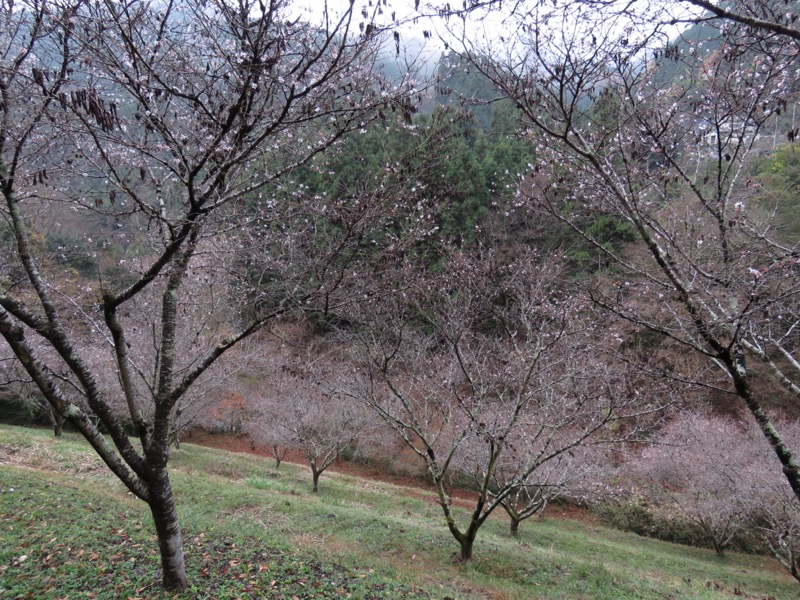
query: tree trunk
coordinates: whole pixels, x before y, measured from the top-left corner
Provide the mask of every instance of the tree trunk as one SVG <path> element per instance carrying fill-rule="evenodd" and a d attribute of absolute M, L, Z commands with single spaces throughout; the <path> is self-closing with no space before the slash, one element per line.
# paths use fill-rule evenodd
<path fill-rule="evenodd" d="M 150 494 L 149 504 L 156 530 L 161 558 L 163 587 L 169 592 L 179 592 L 184 590 L 188 585 L 186 577 L 181 533 L 174 495 L 166 468 L 164 466 L 155 473 L 148 486 Z"/>
<path fill-rule="evenodd" d="M 54 438 L 60 439 L 62 438 L 63 430 L 63 425 L 66 419 L 56 411 L 53 407 L 48 405 L 48 414 L 54 434 Z"/>
<path fill-rule="evenodd" d="M 510 532 L 513 537 L 517 537 L 518 535 L 518 527 L 519 529 L 520 520 L 512 517 L 511 520 L 510 528 Z"/>
<path fill-rule="evenodd" d="M 473 550 L 473 546 L 475 537 L 474 535 L 465 535 L 460 541 L 460 546 L 461 550 L 460 554 L 460 558 L 462 562 L 468 562 L 472 561 Z"/>
<path fill-rule="evenodd" d="M 316 469 L 312 467 L 312 475 L 313 485 L 312 492 L 317 493 L 318 491 L 318 484 L 319 478 L 321 473 L 316 470 Z"/>
<path fill-rule="evenodd" d="M 730 357 L 727 357 L 726 365 L 733 379 L 734 385 L 738 395 L 744 402 L 747 408 L 754 418 L 762 433 L 781 463 L 784 475 L 793 491 L 796 498 L 800 499 L 800 468 L 794 455 L 785 443 L 761 405 L 753 393 L 745 376 L 741 375 Z"/>

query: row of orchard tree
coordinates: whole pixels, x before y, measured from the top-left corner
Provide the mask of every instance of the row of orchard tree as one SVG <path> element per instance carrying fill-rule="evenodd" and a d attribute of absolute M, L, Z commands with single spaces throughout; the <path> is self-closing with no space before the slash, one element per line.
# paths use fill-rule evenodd
<path fill-rule="evenodd" d="M 265 2 L 10 0 L 0 5 L 0 187 L 3 199 L 0 318 L 4 372 L 32 382 L 55 416 L 77 429 L 131 492 L 148 504 L 155 522 L 166 589 L 187 587 L 179 521 L 167 465 L 177 425 L 211 388 L 263 373 L 254 404 L 269 422 L 322 447 L 322 426 L 362 433 L 369 415 L 377 415 L 428 469 L 450 530 L 468 561 L 479 526 L 499 506 L 525 517 L 583 466 L 610 462 L 592 449 L 644 437 L 679 400 L 697 401 L 699 391 L 738 399 L 779 477 L 775 486 L 790 525 L 797 514 L 800 474 L 788 424 L 775 423 L 768 400 L 776 394 L 795 402 L 799 393 L 797 237 L 780 226 L 795 206 L 787 169 L 772 163 L 761 180 L 753 172 L 763 132 L 779 126 L 796 93 L 797 29 L 781 3 L 739 1 L 724 8 L 699 0 L 659 7 L 613 2 L 467 2 L 463 9 L 415 3 L 456 54 L 452 67 L 479 74 L 490 86 L 472 99 L 485 105 L 502 104 L 494 129 L 506 128 L 504 143 L 480 141 L 466 113 L 450 107 L 421 120 L 414 113 L 429 93 L 453 94 L 417 76 L 415 58 L 400 45 L 405 31 L 384 2 L 304 14 L 287 0 Z M 302 351 L 275 348 L 259 357 L 257 341 L 303 318 L 318 330 Z M 478 501 L 465 524 L 453 515 L 448 485 L 454 471 L 474 478 Z M 772 539 L 796 574 L 792 524 Z M 488 10 L 512 35 L 483 35 L 476 24 Z M 720 429 L 725 448 L 749 439 L 744 425 Z M 312 461 L 315 482 L 337 452 L 322 449 Z M 75 238 L 90 250 L 90 260 L 76 260 Z M 678 36 L 677 24 L 704 24 Z M 388 60 L 404 62 L 402 70 L 383 68 Z M 664 493 L 677 492 L 664 474 Z M 306 412 L 313 426 L 296 425 Z"/>
<path fill-rule="evenodd" d="M 675 397 L 686 392 L 673 383 L 654 383 L 646 377 L 634 377 L 610 357 L 594 358 L 580 345 L 607 346 L 609 341 L 587 336 L 583 329 L 537 331 L 528 355 L 509 350 L 508 341 L 474 331 L 474 318 L 452 318 L 462 312 L 449 303 L 447 315 L 426 334 L 411 331 L 405 341 L 396 338 L 402 310 L 381 308 L 382 326 L 365 334 L 356 345 L 291 324 L 281 326 L 259 342 L 247 365 L 256 376 L 240 383 L 239 392 L 248 400 L 232 408 L 251 443 L 271 453 L 278 469 L 286 456 L 310 465 L 313 492 L 318 492 L 320 475 L 340 458 L 369 461 L 391 471 L 423 475 L 433 484 L 447 524 L 461 548 L 461 560 L 470 560 L 479 527 L 496 508 L 507 513 L 514 536 L 525 519 L 541 514 L 550 501 L 567 502 L 593 510 L 616 526 L 660 539 L 713 548 L 721 557 L 728 548 L 772 554 L 795 576 L 800 540 L 796 500 L 766 442 L 755 427 L 700 402 L 698 393 L 679 400 Z M 798 442 L 798 421 L 782 417 L 779 427 L 793 448 Z M 471 490 L 468 514 L 453 510 L 456 491 Z"/>

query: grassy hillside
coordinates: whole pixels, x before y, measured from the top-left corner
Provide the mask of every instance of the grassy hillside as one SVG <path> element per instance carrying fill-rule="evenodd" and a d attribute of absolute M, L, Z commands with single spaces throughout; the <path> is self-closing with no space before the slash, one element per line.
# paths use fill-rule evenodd
<path fill-rule="evenodd" d="M 184 444 L 173 456 L 173 472 L 184 529 L 192 589 L 176 598 L 557 598 L 561 599 L 638 598 L 797 598 L 798 585 L 770 559 L 735 554 L 719 559 L 713 552 L 659 542 L 576 521 L 552 518 L 523 523 L 518 540 L 508 536 L 505 515 L 497 514 L 478 535 L 475 562 L 465 565 L 452 562 L 458 547 L 447 532 L 433 496 L 423 491 L 336 474 L 323 475 L 320 494 L 310 494 L 310 472 L 302 466 L 285 464 L 277 471 L 269 460 Z M 0 426 L 0 598 L 167 598 L 158 587 L 156 542 L 145 507 L 122 488 L 83 442 L 71 436 L 56 442 L 47 432 Z"/>

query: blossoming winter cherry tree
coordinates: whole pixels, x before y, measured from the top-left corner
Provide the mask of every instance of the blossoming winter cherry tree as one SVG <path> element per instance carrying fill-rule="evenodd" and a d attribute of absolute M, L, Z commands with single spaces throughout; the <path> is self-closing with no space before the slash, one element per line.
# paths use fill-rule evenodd
<path fill-rule="evenodd" d="M 0 190 L 3 202 L 2 234 L 12 251 L 0 274 L 0 335 L 51 406 L 82 434 L 126 487 L 149 506 L 156 527 L 165 589 L 177 591 L 187 587 L 181 532 L 167 466 L 176 408 L 192 386 L 238 343 L 294 307 L 311 307 L 320 296 L 328 306 L 359 248 L 369 210 L 294 194 L 277 201 L 269 191 L 279 178 L 381 115 L 409 116 L 414 85 L 410 77 L 388 82 L 376 68 L 382 37 L 379 26 L 365 27 L 353 3 L 316 24 L 290 14 L 290 1 L 177 0 L 169 2 L 54 0 L 26 0 L 0 4 Z M 83 247 L 79 255 L 65 253 L 61 241 L 47 234 L 54 227 Z M 142 446 L 128 439 L 127 421 Z M 152 344 L 147 352 L 137 351 L 141 343 Z M 318 227 L 334 219 L 336 227 Z"/>

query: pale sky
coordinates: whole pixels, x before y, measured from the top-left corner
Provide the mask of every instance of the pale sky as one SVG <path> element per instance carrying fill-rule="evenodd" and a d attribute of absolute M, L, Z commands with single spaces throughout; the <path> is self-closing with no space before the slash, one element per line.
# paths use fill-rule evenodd
<path fill-rule="evenodd" d="M 354 9 L 354 22 L 369 22 L 373 19 L 378 23 L 390 24 L 393 14 L 401 24 L 398 29 L 402 37 L 424 39 L 424 31 L 430 32 L 429 44 L 439 52 L 444 51 L 444 44 L 441 40 L 450 39 L 445 24 L 439 19 L 431 19 L 421 15 L 427 4 L 424 0 L 416 3 L 421 11 L 415 10 L 415 0 L 355 0 Z M 326 6 L 331 16 L 336 15 L 340 16 L 350 5 L 349 0 L 296 0 L 293 4 L 295 10 L 316 20 L 321 19 Z M 471 35 L 484 36 L 495 38 L 502 34 L 501 16 L 496 11 L 488 18 L 484 18 L 470 26 Z M 452 0 L 457 6 L 462 0 Z M 366 11 L 367 19 L 362 16 L 362 11 Z M 452 20 L 452 25 L 456 24 L 457 20 Z"/>

